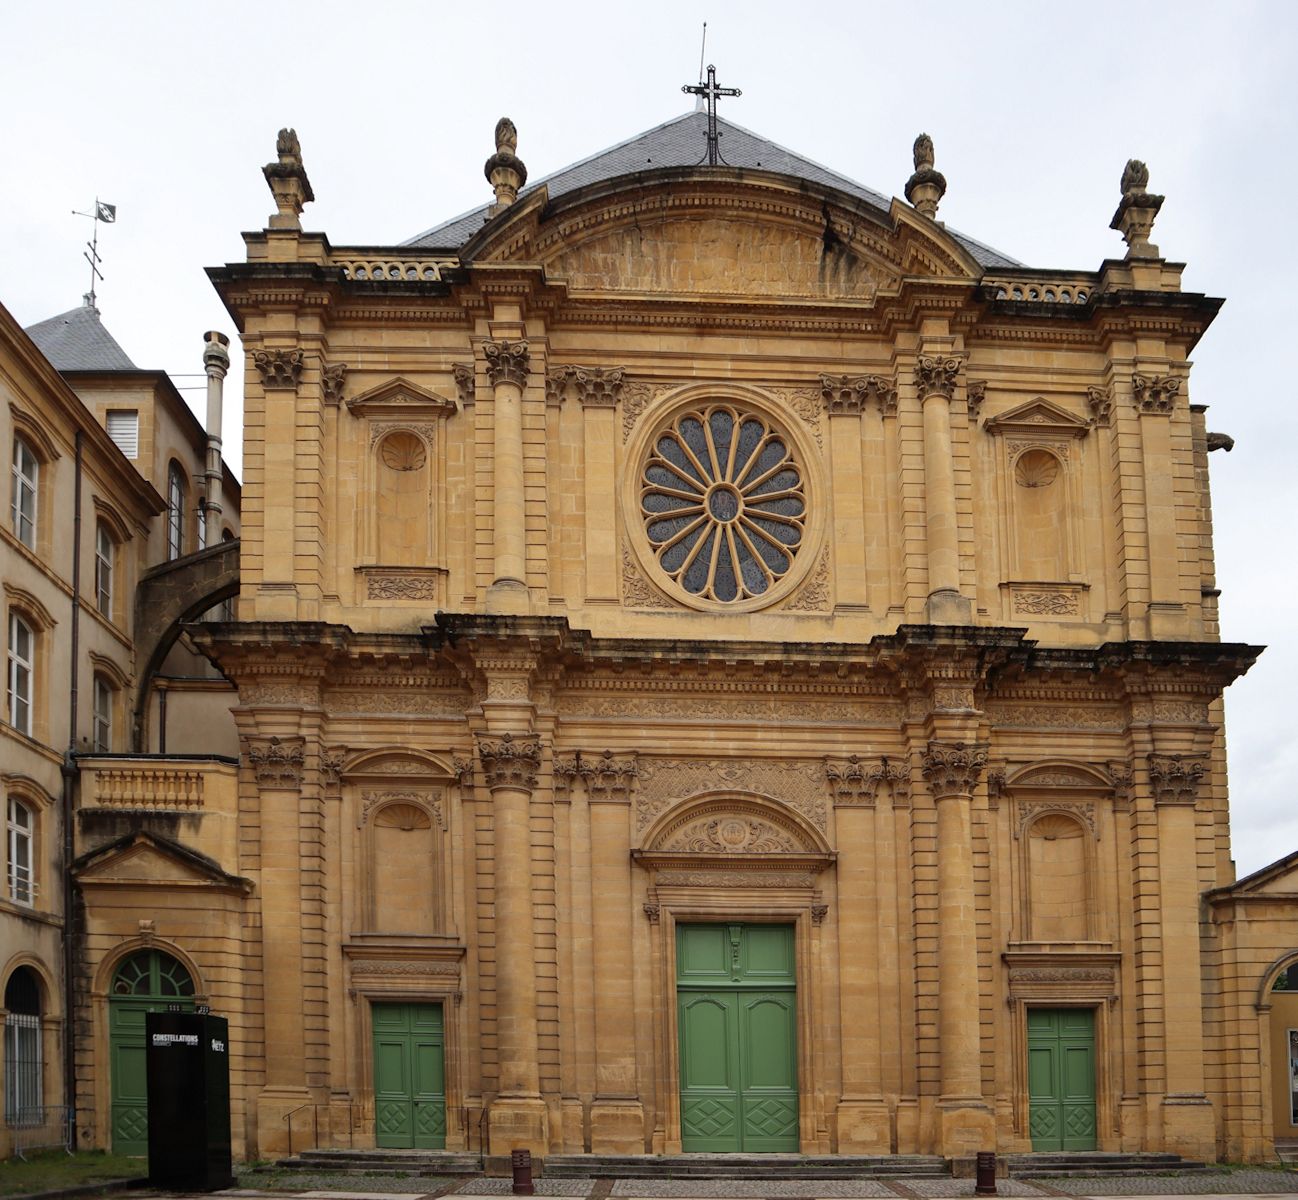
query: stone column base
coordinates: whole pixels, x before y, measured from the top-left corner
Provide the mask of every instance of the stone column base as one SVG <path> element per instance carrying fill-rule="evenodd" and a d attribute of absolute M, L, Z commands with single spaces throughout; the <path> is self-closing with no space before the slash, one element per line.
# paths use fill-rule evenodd
<path fill-rule="evenodd" d="M 545 1104 L 539 1097 L 531 1098 L 500 1098 L 492 1103 L 488 1116 L 489 1144 L 492 1157 L 509 1156 L 514 1150 L 528 1149 L 534 1157 L 544 1157 L 549 1151 L 548 1130 L 548 1114 Z"/>
<path fill-rule="evenodd" d="M 836 1114 L 837 1153 L 855 1155 L 888 1155 L 891 1151 L 891 1122 L 887 1104 L 881 1098 L 865 1100 L 843 1100 L 838 1104 Z"/>
<path fill-rule="evenodd" d="M 486 611 L 493 615 L 527 615 L 530 610 L 529 592 L 525 583 L 514 579 L 501 579 L 491 583 L 486 595 Z"/>
<path fill-rule="evenodd" d="M 636 1099 L 596 1099 L 592 1104 L 590 1113 L 591 1131 L 591 1152 L 595 1154 L 645 1154 L 644 1114 L 642 1104 Z"/>
<path fill-rule="evenodd" d="M 967 625 L 972 623 L 972 601 L 955 591 L 941 590 L 929 595 L 926 606 L 926 620 L 928 624 L 943 625 Z"/>
<path fill-rule="evenodd" d="M 1189 1159 L 1210 1162 L 1217 1161 L 1215 1118 L 1212 1103 L 1202 1094 L 1169 1094 L 1162 1099 L 1163 1144 L 1161 1148 L 1165 1152 L 1179 1154 Z"/>
<path fill-rule="evenodd" d="M 584 1117 L 584 1109 L 581 1100 L 570 1098 L 565 1098 L 560 1101 L 561 1139 L 564 1154 L 579 1154 L 585 1152 Z"/>
<path fill-rule="evenodd" d="M 989 1108 L 980 1101 L 972 1100 L 939 1101 L 938 1108 L 939 1153 L 948 1158 L 963 1158 L 972 1156 L 981 1151 L 994 1151 L 997 1147 L 996 1129 L 994 1115 Z"/>

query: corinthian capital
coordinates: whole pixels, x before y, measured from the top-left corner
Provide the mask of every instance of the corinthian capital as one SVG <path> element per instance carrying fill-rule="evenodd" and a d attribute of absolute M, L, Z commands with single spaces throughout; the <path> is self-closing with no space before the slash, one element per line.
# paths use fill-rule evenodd
<path fill-rule="evenodd" d="M 478 751 L 487 785 L 490 790 L 509 788 L 530 791 L 535 785 L 540 763 L 541 749 L 539 740 L 533 737 L 525 737 L 515 740 L 514 735 L 507 732 L 501 739 L 482 737 L 478 738 Z"/>
<path fill-rule="evenodd" d="M 512 341 L 485 342 L 483 348 L 490 383 L 494 388 L 502 383 L 511 383 L 521 388 L 526 385 L 529 366 L 529 344 L 526 340 Z"/>
<path fill-rule="evenodd" d="M 585 778 L 590 797 L 594 800 L 623 801 L 628 800 L 638 777 L 638 766 L 635 756 L 616 758 L 611 751 L 606 750 L 592 759 L 582 759 L 578 768 L 580 774 Z"/>
<path fill-rule="evenodd" d="M 920 355 L 915 365 L 915 380 L 919 399 L 922 401 L 932 394 L 939 394 L 949 401 L 953 396 L 962 363 L 961 357 L 951 355 L 941 356 Z"/>
<path fill-rule="evenodd" d="M 971 795 L 988 761 L 988 746 L 979 744 L 933 742 L 929 743 L 921 759 L 921 770 L 935 798 L 957 795 Z"/>
<path fill-rule="evenodd" d="M 248 761 L 251 765 L 257 782 L 261 787 L 292 789 L 300 787 L 303 776 L 305 753 L 305 739 L 299 736 L 287 737 L 270 736 L 266 737 L 248 737 L 245 742 Z"/>
<path fill-rule="evenodd" d="M 1197 802 L 1199 785 L 1207 769 L 1204 757 L 1196 755 L 1169 755 L 1149 754 L 1148 759 L 1150 780 L 1156 803 L 1193 805 Z"/>
<path fill-rule="evenodd" d="M 1181 379 L 1171 376 L 1148 376 L 1141 374 L 1133 374 L 1132 381 L 1133 393 L 1140 412 L 1147 413 L 1170 414 L 1174 409 L 1176 398 L 1181 388 Z"/>

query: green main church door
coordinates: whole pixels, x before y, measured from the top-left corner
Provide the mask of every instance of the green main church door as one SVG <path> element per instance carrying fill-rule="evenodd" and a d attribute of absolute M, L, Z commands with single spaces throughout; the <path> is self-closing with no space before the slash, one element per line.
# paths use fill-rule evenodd
<path fill-rule="evenodd" d="M 677 928 L 678 1021 L 680 1056 L 682 1148 L 687 1152 L 795 1152 L 799 1151 L 797 1082 L 794 929 L 788 925 L 682 925 Z"/>
<path fill-rule="evenodd" d="M 373 1004 L 372 1013 L 374 1052 L 375 1128 L 377 1147 L 388 1148 L 444 1149 L 446 1126 L 443 1013 L 441 1004 Z"/>
<path fill-rule="evenodd" d="M 1027 1015 L 1027 1033 L 1030 1131 L 1033 1151 L 1076 1151 L 1097 1149 L 1094 1012 L 1088 1009 L 1029 1008 Z"/>

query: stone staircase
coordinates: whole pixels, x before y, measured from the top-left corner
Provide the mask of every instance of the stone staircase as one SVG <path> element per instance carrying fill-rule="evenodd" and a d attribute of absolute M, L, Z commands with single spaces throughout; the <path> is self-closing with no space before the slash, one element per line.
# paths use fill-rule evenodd
<path fill-rule="evenodd" d="M 1278 1158 L 1284 1165 L 1298 1165 L 1298 1139 L 1275 1139 L 1275 1146 Z"/>
<path fill-rule="evenodd" d="M 1006 1155 L 1003 1160 L 1005 1169 L 1011 1177 L 1021 1179 L 1080 1176 L 1162 1174 L 1204 1171 L 1205 1163 L 1186 1159 L 1178 1155 L 1158 1153 L 1116 1153 L 1091 1151 L 1087 1152 L 1048 1152 Z"/>
<path fill-rule="evenodd" d="M 690 1154 L 652 1156 L 552 1155 L 545 1158 L 543 1174 L 547 1178 L 726 1179 L 820 1179 L 951 1178 L 945 1160 L 937 1156 L 906 1155 L 892 1156 L 809 1156 L 794 1154 Z"/>
<path fill-rule="evenodd" d="M 477 1153 L 453 1152 L 429 1150 L 377 1149 L 370 1150 L 328 1149 L 314 1149 L 277 1161 L 276 1167 L 305 1171 L 356 1174 L 410 1174 L 431 1176 L 477 1175 L 481 1173 L 481 1163 Z"/>

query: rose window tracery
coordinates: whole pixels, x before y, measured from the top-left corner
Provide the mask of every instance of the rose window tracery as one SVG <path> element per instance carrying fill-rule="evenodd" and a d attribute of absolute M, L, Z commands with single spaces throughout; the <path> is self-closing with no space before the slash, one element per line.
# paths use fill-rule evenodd
<path fill-rule="evenodd" d="M 646 533 L 659 566 L 691 596 L 726 603 L 762 596 L 787 575 L 803 539 L 806 504 L 803 477 L 787 437 L 760 415 L 726 404 L 715 404 L 681 413 L 654 441 L 641 478 L 640 502 Z"/>

